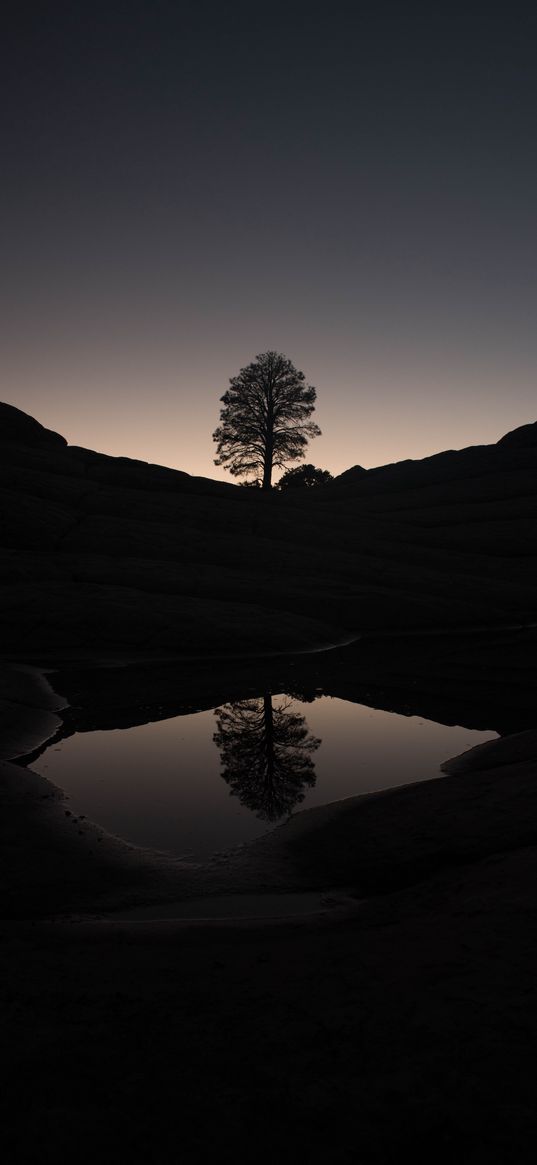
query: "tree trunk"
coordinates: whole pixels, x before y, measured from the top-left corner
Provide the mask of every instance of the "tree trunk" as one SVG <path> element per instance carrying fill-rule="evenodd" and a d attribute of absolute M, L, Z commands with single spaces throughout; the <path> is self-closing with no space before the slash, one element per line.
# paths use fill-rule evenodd
<path fill-rule="evenodd" d="M 267 386 L 266 401 L 266 431 L 264 457 L 262 489 L 269 490 L 272 488 L 271 483 L 273 456 L 273 447 L 274 443 L 273 434 L 274 424 L 272 383 Z"/>
<path fill-rule="evenodd" d="M 272 698 L 272 693 L 265 693 L 263 698 L 264 712 L 264 736 L 266 763 L 267 787 L 273 790 L 274 776 L 274 728 Z"/>
<path fill-rule="evenodd" d="M 263 490 L 271 490 L 272 458 L 268 459 L 266 455 L 265 457 L 262 487 Z"/>

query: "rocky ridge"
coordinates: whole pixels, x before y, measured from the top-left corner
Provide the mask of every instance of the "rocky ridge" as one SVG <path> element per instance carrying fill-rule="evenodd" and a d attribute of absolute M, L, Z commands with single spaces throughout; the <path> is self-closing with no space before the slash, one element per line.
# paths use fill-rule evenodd
<path fill-rule="evenodd" d="M 522 427 L 498 443 L 357 473 L 352 470 L 318 490 L 265 494 L 152 465 L 73 447 L 10 405 L 0 405 L 0 629 L 7 652 L 99 651 L 208 654 L 300 650 L 358 635 L 532 622 L 536 614 L 537 425 Z"/>

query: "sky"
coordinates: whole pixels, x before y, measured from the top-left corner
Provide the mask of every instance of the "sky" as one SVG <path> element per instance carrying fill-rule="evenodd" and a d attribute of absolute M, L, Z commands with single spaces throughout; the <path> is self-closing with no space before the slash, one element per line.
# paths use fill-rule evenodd
<path fill-rule="evenodd" d="M 337 474 L 355 463 L 370 466 L 496 440 L 508 430 L 537 419 L 536 228 L 537 10 L 525 4 L 364 3 L 195 3 L 166 0 L 12 4 L 3 25 L 1 214 L 0 397 L 60 432 L 73 444 L 169 465 L 217 479 L 228 475 L 213 464 L 220 397 L 240 368 L 268 349 L 284 352 L 318 390 L 315 418 L 322 430 L 305 458 Z"/>

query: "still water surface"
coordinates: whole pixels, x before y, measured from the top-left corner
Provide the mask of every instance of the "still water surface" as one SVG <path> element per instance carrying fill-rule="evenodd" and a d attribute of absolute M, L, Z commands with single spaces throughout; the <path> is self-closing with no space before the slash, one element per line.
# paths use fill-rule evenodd
<path fill-rule="evenodd" d="M 122 729 L 78 733 L 50 747 L 32 766 L 67 792 L 73 813 L 82 813 L 108 831 L 133 843 L 196 859 L 258 837 L 296 811 L 350 796 L 438 776 L 443 761 L 491 738 L 497 734 L 435 723 L 324 696 L 307 703 L 282 695 L 241 701 L 215 709 Z"/>

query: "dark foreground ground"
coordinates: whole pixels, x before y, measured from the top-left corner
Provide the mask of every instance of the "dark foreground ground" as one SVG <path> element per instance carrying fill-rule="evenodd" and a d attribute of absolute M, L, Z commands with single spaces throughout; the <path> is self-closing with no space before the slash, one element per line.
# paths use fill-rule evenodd
<path fill-rule="evenodd" d="M 7 961 L 6 1078 L 3 1089 L 10 1139 L 9 1160 L 55 1162 L 60 1160 L 149 1162 L 273 1160 L 393 1163 L 404 1158 L 446 1162 L 533 1161 L 536 1147 L 535 1062 L 537 1015 L 535 896 L 536 853 L 532 847 L 444 873 L 427 883 L 365 903 L 345 922 L 274 925 L 220 925 L 83 923 L 3 927 L 3 960 Z"/>
<path fill-rule="evenodd" d="M 0 633 L 8 665 L 0 669 L 1 939 L 3 1014 L 2 1140 L 7 1162 L 203 1163 L 216 1161 L 357 1162 L 533 1163 L 536 1155 L 537 887 L 536 581 L 537 425 L 523 426 L 497 443 L 367 471 L 355 468 L 321 490 L 268 495 L 74 447 L 8 405 L 0 405 Z M 127 725 L 282 689 L 311 698 L 317 689 L 358 702 L 498 732 L 502 739 L 449 766 L 446 778 L 305 812 L 255 844 L 199 867 L 138 851 L 70 812 L 61 791 L 17 761 L 57 733 Z M 118 921 L 130 908 L 174 902 L 290 892 L 323 892 L 326 910 L 280 921 L 160 922 Z M 282 662 L 275 652 L 302 652 L 355 639 L 354 646 Z M 29 665 L 53 669 L 53 691 Z"/>
<path fill-rule="evenodd" d="M 505 689 L 503 737 L 452 763 L 444 779 L 302 813 L 272 834 L 225 859 L 197 868 L 131 849 L 84 820 L 73 822 L 60 791 L 12 760 L 76 715 L 61 705 L 77 696 L 79 728 L 111 717 L 122 723 L 148 717 L 146 668 L 131 668 L 120 685 L 117 670 L 62 665 L 54 680 L 60 699 L 34 671 L 3 668 L 2 852 L 6 856 L 0 950 L 5 1035 L 2 1082 L 3 1136 L 9 1162 L 106 1161 L 167 1163 L 257 1160 L 389 1163 L 405 1158 L 443 1162 L 533 1162 L 537 1145 L 534 1063 L 537 1045 L 537 734 L 533 727 L 532 634 L 500 633 L 464 649 L 461 642 L 413 649 L 412 685 L 408 680 L 408 651 L 372 649 L 360 658 L 373 686 L 372 655 L 377 655 L 378 674 L 371 698 L 415 708 L 440 705 L 450 675 L 453 718 L 457 719 L 457 684 L 476 693 L 472 721 L 493 727 L 502 707 L 499 688 Z M 284 920 L 195 922 L 117 920 L 130 907 L 191 897 L 325 890 L 325 910 Z M 355 648 L 347 670 L 337 658 L 332 679 L 349 698 L 365 698 Z M 296 666 L 298 687 L 330 682 L 328 659 Z M 173 690 L 181 707 L 180 668 L 161 669 L 159 699 Z M 244 691 L 248 667 L 235 664 L 220 691 Z M 263 682 L 278 685 L 280 663 L 273 661 Z"/>

